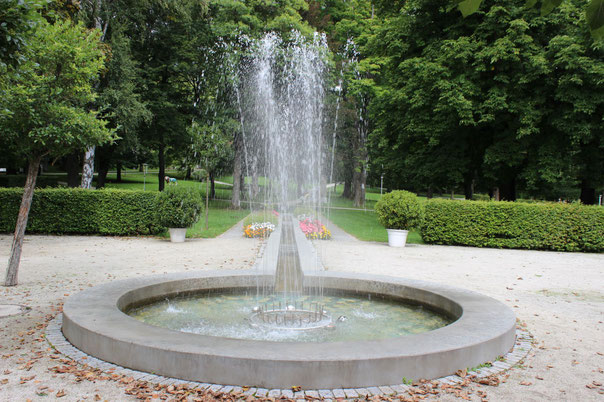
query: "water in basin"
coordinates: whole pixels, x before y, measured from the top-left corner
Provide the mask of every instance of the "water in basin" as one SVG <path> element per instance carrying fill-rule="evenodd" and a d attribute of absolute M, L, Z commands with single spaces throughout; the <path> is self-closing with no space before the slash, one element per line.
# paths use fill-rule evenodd
<path fill-rule="evenodd" d="M 127 312 L 131 316 L 148 324 L 180 331 L 205 335 L 253 340 L 311 342 L 323 342 L 377 340 L 399 337 L 431 331 L 449 324 L 454 320 L 422 306 L 408 304 L 384 298 L 352 296 L 348 295 L 300 296 L 287 302 L 291 304 L 309 306 L 313 303 L 321 304 L 333 320 L 333 328 L 325 328 L 308 331 L 286 330 L 275 330 L 251 325 L 249 320 L 255 306 L 263 305 L 276 306 L 283 300 L 280 295 L 266 296 L 257 296 L 255 292 L 251 291 L 247 293 L 209 293 L 183 297 L 172 298 L 135 308 Z"/>

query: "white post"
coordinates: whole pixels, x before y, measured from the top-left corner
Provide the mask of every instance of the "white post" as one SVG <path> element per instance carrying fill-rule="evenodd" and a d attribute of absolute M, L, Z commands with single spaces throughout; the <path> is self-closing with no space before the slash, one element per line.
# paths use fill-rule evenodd
<path fill-rule="evenodd" d="M 382 174 L 381 172 L 380 183 L 380 196 L 382 196 L 383 188 L 383 176 L 384 178 L 383 169 L 383 163 L 381 166 Z"/>
<path fill-rule="evenodd" d="M 143 165 L 144 177 L 144 191 L 146 191 L 146 177 L 148 164 L 144 163 Z"/>

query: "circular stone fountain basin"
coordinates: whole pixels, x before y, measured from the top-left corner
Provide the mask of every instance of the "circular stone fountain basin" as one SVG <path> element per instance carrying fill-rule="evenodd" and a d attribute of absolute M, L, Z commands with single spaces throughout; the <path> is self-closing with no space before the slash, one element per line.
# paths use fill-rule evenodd
<path fill-rule="evenodd" d="M 84 352 L 106 361 L 130 368 L 185 380 L 232 385 L 245 385 L 269 388 L 288 388 L 296 384 L 308 389 L 339 388 L 353 388 L 401 383 L 403 377 L 413 379 L 443 377 L 463 368 L 473 367 L 507 353 L 515 342 L 515 315 L 506 305 L 474 292 L 433 283 L 397 278 L 356 274 L 328 273 L 305 277 L 305 286 L 323 285 L 324 289 L 364 295 L 370 294 L 408 301 L 445 313 L 456 320 L 449 325 L 426 333 L 380 340 L 337 342 L 278 342 L 236 339 L 187 333 L 145 324 L 123 313 L 128 309 L 170 297 L 210 290 L 250 289 L 265 283 L 272 283 L 273 277 L 245 273 L 207 272 L 174 274 L 118 281 L 88 289 L 68 299 L 64 306 L 63 333 L 70 342 Z"/>

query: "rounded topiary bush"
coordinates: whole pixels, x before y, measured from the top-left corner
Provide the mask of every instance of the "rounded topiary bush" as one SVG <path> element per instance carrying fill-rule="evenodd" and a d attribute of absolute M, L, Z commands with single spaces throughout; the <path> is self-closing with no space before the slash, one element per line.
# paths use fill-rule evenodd
<path fill-rule="evenodd" d="M 200 192 L 193 189 L 174 186 L 167 186 L 164 190 L 157 195 L 157 211 L 159 224 L 164 227 L 173 228 L 186 228 L 191 226 L 199 219 L 203 206 L 203 199 Z"/>
<path fill-rule="evenodd" d="M 397 190 L 386 194 L 377 202 L 375 208 L 379 221 L 385 228 L 390 229 L 407 230 L 420 227 L 423 219 L 424 211 L 423 206 L 416 194 L 402 190 Z"/>

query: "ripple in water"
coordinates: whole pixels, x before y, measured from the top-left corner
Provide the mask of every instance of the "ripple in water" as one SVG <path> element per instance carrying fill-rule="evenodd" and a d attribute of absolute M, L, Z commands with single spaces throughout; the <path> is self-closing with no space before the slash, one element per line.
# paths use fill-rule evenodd
<path fill-rule="evenodd" d="M 224 294 L 198 295 L 161 301 L 137 308 L 127 312 L 131 316 L 148 324 L 195 334 L 253 340 L 312 342 L 325 342 L 386 339 L 421 333 L 440 328 L 453 322 L 449 318 L 433 312 L 428 309 L 389 300 L 380 300 L 374 296 L 371 301 L 367 298 L 346 296 L 326 296 L 320 297 L 302 296 L 297 299 L 297 303 L 317 302 L 324 305 L 334 321 L 341 316 L 347 316 L 347 320 L 335 323 L 335 329 L 324 329 L 313 331 L 278 331 L 252 327 L 248 320 L 254 306 L 280 300 L 280 296 L 259 298 L 251 295 L 235 294 Z"/>

